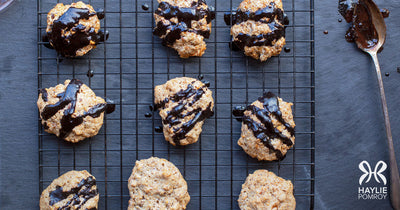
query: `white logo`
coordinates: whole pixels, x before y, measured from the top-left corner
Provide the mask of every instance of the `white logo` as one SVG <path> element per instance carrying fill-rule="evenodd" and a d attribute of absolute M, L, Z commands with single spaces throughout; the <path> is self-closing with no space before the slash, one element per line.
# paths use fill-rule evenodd
<path fill-rule="evenodd" d="M 379 184 L 380 182 L 380 178 L 383 182 L 385 186 L 387 182 L 386 177 L 382 174 L 381 173 L 385 171 L 387 167 L 387 165 L 385 162 L 381 161 L 379 161 L 376 165 L 374 169 L 374 171 L 372 171 L 370 166 L 368 162 L 364 160 L 359 164 L 359 168 L 364 174 L 360 177 L 359 182 L 360 186 L 366 178 L 368 179 L 364 182 L 368 184 L 373 174 L 375 179 Z M 367 170 L 364 166 L 364 164 L 367 168 Z"/>

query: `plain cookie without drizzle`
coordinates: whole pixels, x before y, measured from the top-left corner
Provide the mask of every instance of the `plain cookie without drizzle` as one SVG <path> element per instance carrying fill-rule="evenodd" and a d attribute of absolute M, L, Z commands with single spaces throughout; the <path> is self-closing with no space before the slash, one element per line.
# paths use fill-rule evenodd
<path fill-rule="evenodd" d="M 277 176 L 273 173 L 266 170 L 257 170 L 252 174 L 247 177 L 245 182 L 242 186 L 241 192 L 238 200 L 239 206 L 241 210 L 294 210 L 296 206 L 296 202 L 293 193 L 293 184 L 289 181 Z"/>
<path fill-rule="evenodd" d="M 186 206 L 190 200 L 187 188 L 187 184 L 180 172 L 172 163 L 166 160 L 155 157 L 150 158 L 137 161 L 130 177 L 128 181 L 128 186 L 131 198 L 129 202 L 128 210 L 145 209 L 160 209 L 177 210 L 186 209 Z"/>

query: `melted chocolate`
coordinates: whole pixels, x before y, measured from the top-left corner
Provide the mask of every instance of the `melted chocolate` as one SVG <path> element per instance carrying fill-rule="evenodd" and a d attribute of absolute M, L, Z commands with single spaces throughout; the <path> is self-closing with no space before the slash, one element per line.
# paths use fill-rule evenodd
<path fill-rule="evenodd" d="M 44 122 L 43 127 L 45 130 L 49 129 L 49 127 L 46 122 L 45 124 Z"/>
<path fill-rule="evenodd" d="M 378 35 L 376 30 L 372 23 L 372 18 L 369 10 L 364 1 L 360 0 L 339 0 L 339 10 L 340 14 L 344 17 L 346 21 L 352 24 L 348 31 L 346 32 L 345 37 L 348 42 L 354 42 L 357 40 L 359 40 L 363 48 L 371 48 L 375 46 L 378 42 Z M 382 9 L 381 12 L 384 17 L 388 17 L 389 13 L 388 9 Z"/>
<path fill-rule="evenodd" d="M 162 21 L 158 22 L 156 27 L 152 33 L 160 37 L 166 35 L 163 39 L 163 44 L 168 46 L 173 45 L 175 41 L 181 38 L 181 32 L 192 32 L 201 35 L 206 38 L 209 38 L 210 34 L 210 30 L 197 30 L 192 28 L 192 21 L 199 21 L 205 17 L 208 25 L 215 17 L 215 12 L 212 7 L 207 7 L 204 0 L 198 0 L 198 2 L 193 2 L 192 6 L 187 8 L 175 6 L 173 6 L 166 2 L 161 2 L 158 8 L 154 13 L 163 17 L 167 20 L 169 20 L 169 24 L 164 24 Z M 170 20 L 172 18 L 177 18 L 178 22 L 179 23 L 175 23 Z M 202 8 L 206 7 L 207 9 Z"/>
<path fill-rule="evenodd" d="M 352 22 L 354 9 L 355 6 L 358 2 L 358 0 L 339 0 L 339 3 L 338 8 L 339 12 L 344 18 L 348 23 Z"/>
<path fill-rule="evenodd" d="M 65 205 L 57 209 L 70 209 L 75 206 L 75 209 L 79 209 L 90 199 L 98 195 L 98 193 L 97 189 L 92 190 L 91 188 L 96 185 L 96 180 L 91 176 L 86 179 L 82 179 L 81 181 L 76 187 L 72 188 L 68 191 L 63 191 L 63 189 L 61 186 L 57 186 L 55 190 L 50 192 L 49 194 L 50 200 L 49 204 L 52 206 L 57 203 L 66 199 L 71 195 L 74 195 L 68 201 Z"/>
<path fill-rule="evenodd" d="M 378 42 L 378 34 L 372 22 L 372 17 L 368 8 L 364 1 L 359 1 L 359 2 L 353 14 L 353 24 L 350 30 L 354 30 L 353 36 L 355 41 L 359 40 L 360 43 L 362 43 L 363 48 L 373 48 Z"/>
<path fill-rule="evenodd" d="M 280 151 L 275 149 L 271 143 L 272 139 L 277 138 L 281 140 L 285 144 L 289 146 L 293 145 L 292 140 L 288 137 L 284 135 L 276 128 L 274 126 L 272 122 L 271 116 L 274 116 L 281 124 L 285 126 L 286 130 L 289 132 L 292 137 L 294 134 L 294 128 L 289 125 L 283 118 L 280 109 L 278 99 L 273 93 L 269 92 L 264 94 L 264 96 L 258 99 L 263 105 L 262 109 L 256 106 L 252 105 L 248 106 L 246 110 L 251 112 L 261 123 L 254 121 L 249 115 L 243 114 L 243 121 L 253 133 L 256 138 L 261 140 L 265 146 L 275 153 L 278 159 L 282 160 L 284 157 Z"/>
<path fill-rule="evenodd" d="M 236 117 L 236 120 L 242 122 L 242 120 L 244 113 L 246 109 L 244 106 L 237 106 L 232 110 L 232 114 Z"/>
<path fill-rule="evenodd" d="M 49 49 L 54 49 L 49 42 L 49 38 L 48 38 L 47 34 L 43 34 L 45 35 L 42 35 L 42 41 L 47 43 L 44 44 L 44 46 Z"/>
<path fill-rule="evenodd" d="M 163 131 L 163 128 L 161 126 L 157 126 L 156 128 L 155 126 L 155 132 L 160 133 L 164 132 Z"/>
<path fill-rule="evenodd" d="M 149 5 L 147 4 L 142 4 L 142 9 L 146 11 L 149 9 Z"/>
<path fill-rule="evenodd" d="M 243 11 L 239 9 L 230 13 L 224 13 L 224 20 L 227 25 L 232 25 L 239 24 L 246 21 L 251 20 L 267 24 L 272 32 L 266 34 L 252 35 L 241 33 L 239 33 L 236 37 L 232 37 L 232 44 L 229 45 L 232 50 L 244 50 L 245 46 L 251 47 L 252 46 L 273 46 L 273 42 L 280 39 L 281 37 L 285 37 L 285 25 L 289 25 L 289 20 L 286 14 L 279 8 L 278 9 L 272 1 L 269 6 L 258 10 L 254 12 L 248 11 Z"/>
<path fill-rule="evenodd" d="M 81 115 L 76 117 L 72 116 L 75 111 L 75 108 L 77 99 L 77 95 L 83 83 L 80 80 L 72 79 L 64 92 L 57 95 L 60 99 L 57 103 L 48 105 L 43 109 L 41 116 L 43 120 L 47 120 L 56 114 L 58 111 L 63 109 L 67 106 L 68 108 L 64 110 L 63 116 L 60 122 L 61 124 L 61 128 L 58 137 L 63 138 L 67 137 L 73 128 L 83 123 L 83 119 L 88 116 L 95 118 L 99 117 L 103 112 L 110 113 L 115 110 L 115 104 L 109 103 L 105 103 L 97 104 Z"/>
<path fill-rule="evenodd" d="M 291 51 L 291 48 L 287 47 L 285 47 L 284 50 L 287 54 L 288 53 Z"/>
<path fill-rule="evenodd" d="M 69 104 L 72 104 L 69 108 L 65 110 L 64 114 L 71 114 L 74 112 L 76 103 L 76 98 L 78 91 L 79 93 L 80 88 L 83 83 L 80 80 L 74 79 L 72 80 L 71 80 L 66 89 L 65 92 L 59 94 L 56 96 L 61 98 L 60 99 L 57 103 L 48 105 L 44 108 L 42 114 L 41 112 L 42 119 L 47 120 L 53 116 L 60 110 L 62 109 Z"/>
<path fill-rule="evenodd" d="M 389 71 L 388 73 L 387 71 L 385 74 L 386 77 L 389 77 L 390 75 Z"/>
<path fill-rule="evenodd" d="M 101 8 L 96 11 L 96 15 L 98 16 L 98 20 L 99 18 L 100 20 L 105 18 L 105 13 L 104 9 Z"/>
<path fill-rule="evenodd" d="M 43 101 L 46 102 L 48 101 L 48 94 L 46 89 L 44 88 L 42 89 L 40 89 L 40 93 L 43 94 L 41 96 Z"/>
<path fill-rule="evenodd" d="M 93 70 L 89 70 L 87 73 L 87 76 L 90 78 L 94 76 L 94 71 Z"/>
<path fill-rule="evenodd" d="M 115 111 L 115 108 L 116 106 L 114 101 L 110 99 L 106 98 L 106 105 L 107 103 L 105 111 L 106 114 L 109 114 Z"/>
<path fill-rule="evenodd" d="M 89 9 L 84 8 L 80 8 L 70 7 L 67 11 L 56 20 L 54 21 L 50 31 L 48 33 L 48 37 L 51 44 L 62 56 L 71 57 L 76 56 L 76 52 L 80 49 L 90 44 L 90 41 L 93 41 L 97 44 L 103 41 L 108 38 L 108 32 L 104 33 L 103 31 L 96 32 L 94 28 L 87 29 L 85 25 L 79 24 L 80 19 L 88 19 L 93 16 L 97 14 L 96 12 L 90 12 Z M 98 16 L 100 19 L 104 17 L 104 11 L 100 10 Z M 62 34 L 68 31 L 74 32 L 67 35 Z"/>
<path fill-rule="evenodd" d="M 194 88 L 192 84 L 189 84 L 185 90 L 181 90 L 173 96 L 166 98 L 160 103 L 155 105 L 156 109 L 164 108 L 166 103 L 170 101 L 179 103 L 169 111 L 167 117 L 163 120 L 163 124 L 171 127 L 175 125 L 181 124 L 180 127 L 173 128 L 175 133 L 173 137 L 172 137 L 176 145 L 180 145 L 180 140 L 185 138 L 187 133 L 191 131 L 197 123 L 205 120 L 213 115 L 213 111 L 211 109 L 211 102 L 205 110 L 203 110 L 200 108 L 194 109 L 184 114 L 183 113 L 186 109 L 196 103 L 202 97 L 205 92 L 206 86 L 204 86 L 198 89 Z M 194 116 L 188 121 L 183 124 L 180 120 L 188 116 Z M 192 97 L 192 101 L 188 99 Z"/>
<path fill-rule="evenodd" d="M 148 112 L 146 113 L 145 114 L 146 119 L 147 118 L 151 118 L 152 117 L 152 113 Z"/>
<path fill-rule="evenodd" d="M 383 17 L 385 18 L 389 17 L 390 11 L 388 9 L 384 8 L 379 10 L 381 11 L 379 12 L 381 12 Z"/>
<path fill-rule="evenodd" d="M 323 32 L 324 34 L 328 34 L 330 32 L 328 30 L 324 30 Z"/>
<path fill-rule="evenodd" d="M 155 110 L 154 105 L 149 105 L 149 110 L 152 112 Z"/>

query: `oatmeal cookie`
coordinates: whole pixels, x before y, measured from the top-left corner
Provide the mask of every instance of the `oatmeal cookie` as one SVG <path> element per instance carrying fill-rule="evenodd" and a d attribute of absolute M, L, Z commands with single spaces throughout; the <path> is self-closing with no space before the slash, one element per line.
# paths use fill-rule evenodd
<path fill-rule="evenodd" d="M 70 171 L 64 174 L 53 181 L 42 193 L 40 199 L 40 209 L 43 210 L 71 209 L 80 209 L 84 210 L 89 209 L 97 209 L 98 205 L 99 198 L 99 194 L 97 189 L 95 177 L 85 170 L 81 171 Z"/>
<path fill-rule="evenodd" d="M 284 101 L 270 92 L 266 93 L 256 101 L 247 107 L 242 118 L 242 131 L 240 139 L 238 141 L 238 145 L 242 147 L 244 151 L 252 157 L 261 160 L 266 160 L 270 161 L 275 160 L 282 160 L 285 156 L 288 150 L 294 145 L 295 139 L 294 132 L 295 122 L 294 122 L 291 108 L 292 104 Z"/>
<path fill-rule="evenodd" d="M 159 6 L 154 15 L 156 26 L 154 29 L 153 34 L 159 36 L 162 40 L 163 45 L 174 48 L 178 52 L 181 58 L 187 58 L 193 56 L 202 56 L 206 48 L 206 44 L 203 38 L 209 38 L 211 31 L 211 22 L 215 17 L 214 9 L 206 4 L 205 0 L 158 0 Z"/>
<path fill-rule="evenodd" d="M 98 43 L 107 39 L 108 33 L 100 30 L 100 19 L 104 18 L 104 11 L 100 10 L 96 12 L 91 5 L 80 2 L 73 3 L 69 5 L 65 5 L 62 3 L 57 4 L 53 9 L 51 9 L 47 16 L 47 26 L 46 30 L 47 34 L 47 39 L 55 50 L 63 56 L 70 57 L 83 56 L 92 49 L 95 48 Z"/>
<path fill-rule="evenodd" d="M 238 200 L 239 206 L 241 210 L 271 210 L 275 209 L 282 210 L 294 210 L 296 206 L 296 202 L 293 193 L 293 185 L 290 180 L 286 180 L 282 178 L 277 176 L 273 173 L 266 170 L 258 170 L 251 174 L 247 177 L 245 182 L 242 186 L 242 189 Z"/>
<path fill-rule="evenodd" d="M 58 137 L 67 141 L 75 143 L 84 139 L 97 135 L 103 123 L 104 112 L 109 113 L 115 110 L 115 105 L 110 101 L 107 102 L 100 97 L 96 96 L 93 91 L 79 80 L 75 79 L 71 80 L 66 80 L 64 84 L 60 84 L 54 87 L 47 88 L 40 90 L 37 104 L 45 131 L 57 135 Z"/>
<path fill-rule="evenodd" d="M 281 0 L 244 0 L 239 6 L 237 10 L 232 13 L 226 13 L 224 18 L 227 25 L 232 25 L 231 30 L 232 41 L 231 48 L 235 50 L 240 50 L 244 51 L 245 55 L 252 57 L 261 61 L 265 61 L 272 56 L 279 55 L 285 43 L 285 27 L 289 22 L 287 17 L 283 10 Z"/>
<path fill-rule="evenodd" d="M 202 130 L 202 126 L 205 120 L 213 115 L 214 102 L 212 96 L 212 91 L 202 82 L 196 79 L 185 77 L 170 79 L 167 83 L 155 87 L 155 101 L 156 106 L 160 111 L 159 113 L 162 119 L 164 136 L 166 140 L 175 146 L 178 145 L 184 145 L 196 143 Z"/>
<path fill-rule="evenodd" d="M 187 190 L 187 184 L 180 172 L 172 163 L 166 160 L 155 157 L 150 157 L 152 158 L 137 161 L 130 177 L 128 181 L 128 186 L 131 198 L 129 202 L 128 210 L 139 209 L 166 209 L 177 210 L 186 209 L 186 206 L 190 200 L 190 197 Z"/>

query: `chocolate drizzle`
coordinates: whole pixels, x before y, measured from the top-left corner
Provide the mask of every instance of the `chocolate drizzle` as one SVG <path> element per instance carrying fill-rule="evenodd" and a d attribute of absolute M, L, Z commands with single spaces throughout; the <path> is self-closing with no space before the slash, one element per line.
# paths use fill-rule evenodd
<path fill-rule="evenodd" d="M 158 104 L 155 105 L 155 109 L 164 108 L 166 104 L 170 101 L 179 103 L 169 111 L 167 117 L 162 121 L 164 125 L 168 125 L 171 127 L 181 124 L 180 126 L 173 128 L 175 135 L 174 133 L 173 139 L 176 145 L 180 145 L 180 140 L 185 138 L 187 133 L 188 133 L 193 129 L 196 124 L 212 116 L 213 114 L 212 107 L 212 103 L 210 102 L 205 110 L 198 108 L 192 110 L 185 113 L 183 112 L 189 107 L 193 106 L 203 95 L 207 89 L 206 85 L 197 89 L 190 83 L 185 90 L 181 90 L 173 96 L 166 98 Z M 188 122 L 182 123 L 181 119 L 189 116 L 193 116 Z M 193 98 L 190 101 L 189 98 Z"/>
<path fill-rule="evenodd" d="M 88 116 L 95 118 L 99 117 L 104 112 L 109 113 L 113 112 L 115 108 L 115 104 L 111 101 L 107 101 L 107 103 L 101 103 L 95 105 L 86 112 L 79 116 L 73 116 L 75 109 L 77 101 L 77 95 L 80 89 L 83 84 L 80 80 L 74 79 L 70 81 L 65 91 L 57 95 L 60 99 L 57 103 L 45 106 L 41 114 L 41 118 L 44 120 L 48 120 L 53 116 L 59 111 L 67 107 L 64 111 L 63 116 L 61 120 L 61 128 L 58 137 L 63 138 L 67 137 L 72 130 L 77 126 L 83 123 L 83 119 Z"/>
<path fill-rule="evenodd" d="M 346 33 L 345 37 L 348 42 L 354 42 L 358 39 L 363 44 L 363 48 L 373 48 L 378 42 L 378 35 L 376 30 L 372 22 L 372 17 L 369 10 L 367 6 L 363 0 L 339 0 L 339 4 L 338 8 L 339 12 L 345 19 L 349 23 L 351 23 L 351 27 L 349 29 Z M 381 12 L 383 17 L 387 17 L 389 12 L 384 8 Z"/>
<path fill-rule="evenodd" d="M 108 37 L 108 32 L 104 32 L 100 29 L 97 33 L 94 28 L 87 28 L 78 22 L 83 19 L 88 20 L 91 16 L 97 15 L 99 19 L 104 18 L 104 11 L 100 10 L 99 9 L 99 13 L 93 12 L 86 8 L 80 8 L 70 7 L 67 11 L 56 20 L 52 23 L 51 30 L 47 34 L 51 45 L 63 56 L 72 57 L 76 56 L 76 52 L 80 49 L 90 44 L 91 40 L 97 44 L 107 39 Z"/>
<path fill-rule="evenodd" d="M 246 109 L 244 106 L 236 106 L 232 111 L 233 116 L 235 116 L 236 120 L 240 122 L 242 122 L 242 120 L 244 113 Z"/>
<path fill-rule="evenodd" d="M 181 38 L 181 32 L 190 32 L 195 33 L 201 35 L 206 38 L 209 38 L 210 34 L 210 30 L 198 30 L 192 28 L 192 21 L 198 21 L 205 18 L 208 25 L 215 17 L 215 12 L 212 8 L 207 6 L 205 0 L 198 0 L 197 2 L 193 2 L 191 6 L 187 8 L 183 7 L 173 6 L 166 2 L 161 2 L 158 8 L 155 12 L 155 14 L 165 18 L 168 23 L 164 23 L 161 21 L 158 22 L 156 27 L 153 32 L 154 35 L 161 37 L 165 35 L 163 38 L 163 45 L 169 46 L 173 45 L 175 41 Z M 170 20 L 177 17 L 178 23 L 175 23 Z"/>
<path fill-rule="evenodd" d="M 48 100 L 48 94 L 46 89 L 44 88 L 42 89 L 40 89 L 40 93 L 42 94 L 41 97 L 44 102 L 47 102 Z"/>
<path fill-rule="evenodd" d="M 94 197 L 98 195 L 98 190 L 94 188 L 92 191 L 92 187 L 96 185 L 96 181 L 94 177 L 92 176 L 91 176 L 86 179 L 82 179 L 78 185 L 76 187 L 72 188 L 68 191 L 63 191 L 63 188 L 60 186 L 56 186 L 55 190 L 50 192 L 49 194 L 50 200 L 49 204 L 52 206 L 57 203 L 66 199 L 71 195 L 73 195 L 64 206 L 57 208 L 60 209 L 70 209 L 74 206 L 74 209 L 79 209 L 89 200 Z"/>
<path fill-rule="evenodd" d="M 250 115 L 244 114 L 242 119 L 244 124 L 246 124 L 253 133 L 256 138 L 261 140 L 265 146 L 275 153 L 276 157 L 281 161 L 284 157 L 280 150 L 275 149 L 271 142 L 273 139 L 277 138 L 281 140 L 285 144 L 288 146 L 292 146 L 293 144 L 292 140 L 289 138 L 294 136 L 294 128 L 290 126 L 290 124 L 283 119 L 282 114 L 280 110 L 278 98 L 272 93 L 268 92 L 258 99 L 263 105 L 263 108 L 251 105 L 246 108 L 246 111 L 250 111 L 261 123 L 253 120 Z M 286 136 L 276 128 L 274 126 L 272 122 L 271 116 L 274 116 L 286 129 L 290 134 L 291 137 Z"/>
<path fill-rule="evenodd" d="M 227 25 L 232 25 L 239 24 L 246 21 L 251 20 L 262 23 L 267 24 L 271 31 L 266 34 L 252 35 L 241 33 L 239 33 L 236 37 L 232 37 L 232 41 L 231 48 L 234 50 L 239 49 L 244 50 L 245 46 L 251 47 L 252 46 L 273 46 L 274 41 L 278 41 L 281 37 L 285 37 L 285 25 L 289 25 L 289 21 L 287 16 L 279 7 L 278 9 L 272 1 L 269 6 L 258 10 L 254 12 L 248 11 L 243 11 L 239 9 L 231 13 L 229 12 L 224 14 L 224 20 Z"/>

